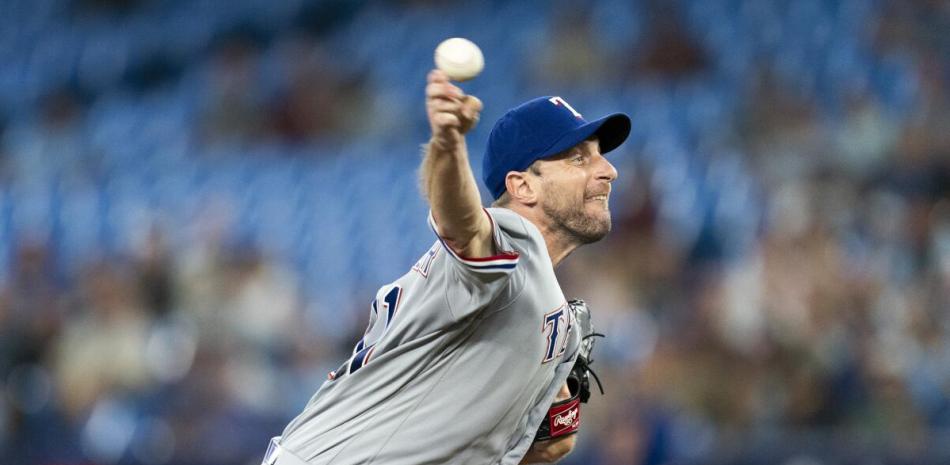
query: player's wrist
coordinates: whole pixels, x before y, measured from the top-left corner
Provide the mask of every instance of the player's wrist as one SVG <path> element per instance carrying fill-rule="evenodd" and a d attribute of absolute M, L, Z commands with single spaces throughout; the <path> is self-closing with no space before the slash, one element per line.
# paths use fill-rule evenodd
<path fill-rule="evenodd" d="M 464 151 L 459 149 L 464 148 L 464 138 L 457 128 L 447 128 L 439 131 L 434 131 L 428 143 L 429 149 L 433 152 L 440 155 L 449 154 L 465 155 Z"/>
<path fill-rule="evenodd" d="M 554 463 L 559 461 L 571 453 L 574 449 L 576 445 L 576 434 L 569 435 L 537 442 L 533 443 L 529 450 L 519 464 Z"/>

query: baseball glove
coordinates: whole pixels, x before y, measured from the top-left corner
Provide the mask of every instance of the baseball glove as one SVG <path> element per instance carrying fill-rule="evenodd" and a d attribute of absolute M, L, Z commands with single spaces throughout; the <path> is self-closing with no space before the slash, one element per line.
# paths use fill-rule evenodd
<path fill-rule="evenodd" d="M 591 368 L 593 361 L 591 357 L 594 345 L 595 337 L 605 337 L 594 330 L 589 309 L 584 301 L 576 299 L 568 302 L 569 308 L 573 312 L 580 332 L 581 342 L 578 355 L 575 363 L 567 378 L 567 382 L 571 397 L 553 404 L 539 428 L 534 441 L 543 441 L 576 433 L 580 423 L 580 403 L 587 403 L 590 397 L 590 378 L 593 377 L 601 394 L 605 394 L 600 381 Z"/>

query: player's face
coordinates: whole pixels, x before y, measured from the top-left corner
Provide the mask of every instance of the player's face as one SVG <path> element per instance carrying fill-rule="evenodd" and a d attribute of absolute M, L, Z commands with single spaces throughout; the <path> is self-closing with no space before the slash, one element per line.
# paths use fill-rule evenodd
<path fill-rule="evenodd" d="M 597 138 L 592 138 L 557 156 L 544 160 L 539 168 L 542 190 L 541 191 L 540 206 L 554 226 L 572 236 L 581 244 L 591 243 L 599 240 L 607 234 L 611 227 L 611 218 L 608 204 L 612 181 L 616 179 L 618 174 L 614 166 L 601 155 Z"/>

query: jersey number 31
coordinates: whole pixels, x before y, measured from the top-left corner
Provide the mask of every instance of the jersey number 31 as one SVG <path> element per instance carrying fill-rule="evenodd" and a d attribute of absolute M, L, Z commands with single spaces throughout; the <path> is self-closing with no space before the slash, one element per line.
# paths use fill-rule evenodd
<path fill-rule="evenodd" d="M 397 312 L 403 288 L 394 285 L 385 295 L 381 303 L 378 298 L 372 302 L 369 324 L 362 339 L 356 345 L 348 369 L 349 374 L 354 373 L 368 363 L 372 357 L 377 343 L 382 337 Z"/>

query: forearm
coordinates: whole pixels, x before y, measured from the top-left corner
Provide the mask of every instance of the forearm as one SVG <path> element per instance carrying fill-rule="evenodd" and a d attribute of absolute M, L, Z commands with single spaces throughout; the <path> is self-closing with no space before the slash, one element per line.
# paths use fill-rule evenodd
<path fill-rule="evenodd" d="M 576 435 L 569 435 L 545 441 L 535 442 L 521 461 L 519 465 L 533 464 L 538 463 L 554 463 L 562 459 L 572 451 L 576 443 Z"/>
<path fill-rule="evenodd" d="M 486 216 L 482 209 L 481 199 L 468 157 L 464 136 L 452 144 L 441 144 L 435 139 L 426 146 L 422 169 L 422 184 L 440 234 L 456 251 L 468 256 L 486 256 L 492 254 L 490 236 L 490 225 Z"/>
<path fill-rule="evenodd" d="M 450 83 L 446 75 L 440 71 L 435 70 L 429 73 L 426 91 L 426 106 L 432 132 L 431 140 L 426 147 L 421 172 L 422 186 L 438 228 L 438 233 L 456 253 L 469 258 L 487 257 L 494 254 L 490 221 L 483 212 L 478 188 L 470 166 L 464 135 L 477 123 L 482 104 L 477 98 L 465 95 L 461 89 Z"/>

